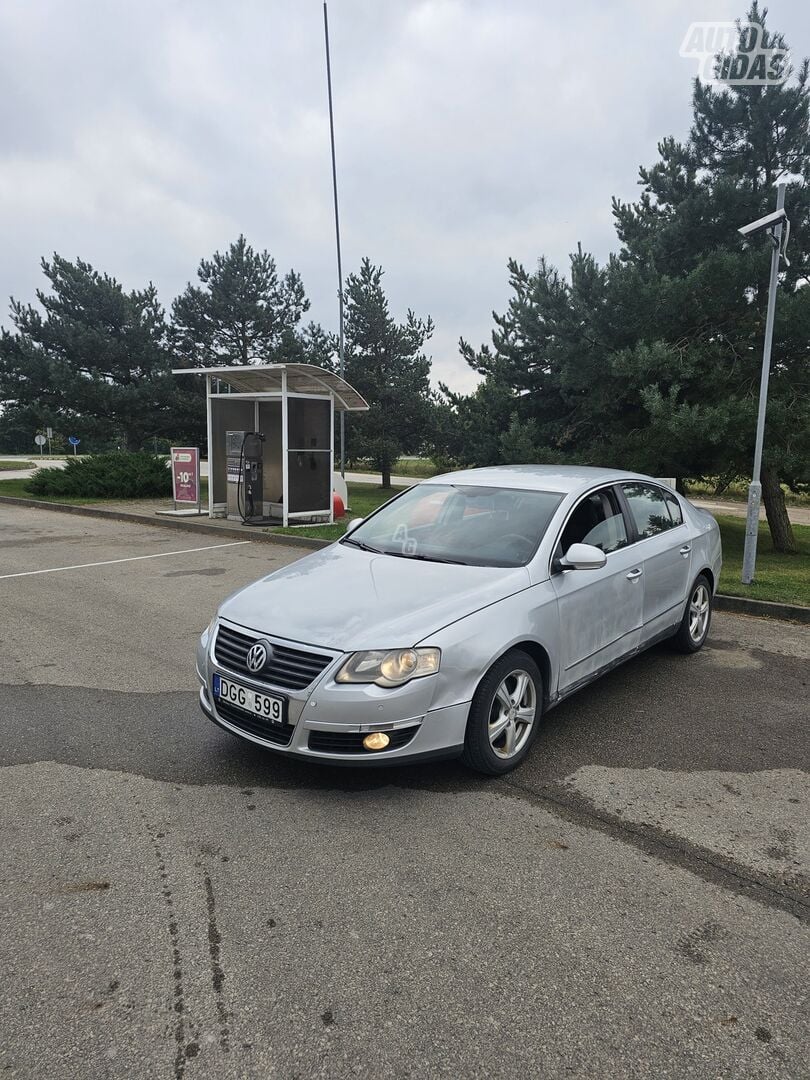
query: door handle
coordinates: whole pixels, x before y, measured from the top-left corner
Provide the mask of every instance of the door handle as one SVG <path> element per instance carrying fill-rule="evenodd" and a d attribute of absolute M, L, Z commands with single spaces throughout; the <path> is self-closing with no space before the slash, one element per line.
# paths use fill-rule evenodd
<path fill-rule="evenodd" d="M 679 549 L 679 553 L 685 558 L 689 554 L 691 550 L 691 545 L 686 544 Z"/>
<path fill-rule="evenodd" d="M 637 579 L 643 574 L 643 570 L 640 568 L 636 568 L 626 574 L 627 579 L 632 581 Z"/>

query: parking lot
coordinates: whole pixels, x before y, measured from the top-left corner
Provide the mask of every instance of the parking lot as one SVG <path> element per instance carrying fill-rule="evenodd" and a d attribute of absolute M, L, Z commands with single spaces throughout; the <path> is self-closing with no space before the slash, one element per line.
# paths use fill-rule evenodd
<path fill-rule="evenodd" d="M 207 722 L 198 709 L 193 647 L 219 601 L 232 590 L 306 553 L 294 548 L 0 504 L 0 804 L 2 808 L 0 1070 L 8 1077 L 531 1077 L 810 1077 L 807 992 L 810 939 L 809 628 L 717 613 L 709 645 L 695 657 L 678 656 L 662 646 L 631 662 L 550 713 L 527 764 L 505 779 L 483 780 L 454 762 L 371 771 L 317 767 L 250 748 Z"/>

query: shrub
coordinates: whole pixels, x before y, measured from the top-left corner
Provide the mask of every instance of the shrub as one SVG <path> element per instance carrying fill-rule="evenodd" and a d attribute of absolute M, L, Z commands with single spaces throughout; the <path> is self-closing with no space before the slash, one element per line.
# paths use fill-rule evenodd
<path fill-rule="evenodd" d="M 26 482 L 26 491 L 40 495 L 95 498 L 136 498 L 172 496 L 171 475 L 165 458 L 144 452 L 112 452 L 74 460 L 68 459 L 64 469 L 43 468 Z"/>
<path fill-rule="evenodd" d="M 433 471 L 433 475 L 447 473 L 455 471 L 464 467 L 458 460 L 449 455 L 438 452 L 431 456 L 430 461 Z"/>

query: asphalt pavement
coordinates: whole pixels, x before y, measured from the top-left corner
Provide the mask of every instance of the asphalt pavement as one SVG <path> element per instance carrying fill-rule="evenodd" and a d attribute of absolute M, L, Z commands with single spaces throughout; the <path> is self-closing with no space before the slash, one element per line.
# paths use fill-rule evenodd
<path fill-rule="evenodd" d="M 193 647 L 220 599 L 239 586 L 305 554 L 298 549 L 0 504 L 0 972 L 0 1075 L 11 1077 L 309 1078 L 380 1077 L 798 1078 L 810 1076 L 807 980 L 810 952 L 809 628 L 717 613 L 708 646 L 694 658 L 677 655 L 662 646 L 629 663 L 549 714 L 529 760 L 507 779 L 483 780 L 454 762 L 387 770 L 336 769 L 288 760 L 243 744 L 205 721 L 196 704 Z"/>

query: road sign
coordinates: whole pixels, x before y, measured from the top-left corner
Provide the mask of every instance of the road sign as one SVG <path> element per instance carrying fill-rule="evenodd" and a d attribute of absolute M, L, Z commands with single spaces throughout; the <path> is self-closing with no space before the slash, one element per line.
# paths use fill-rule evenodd
<path fill-rule="evenodd" d="M 199 448 L 187 448 L 172 447 L 170 451 L 172 476 L 173 496 L 175 507 L 179 504 L 193 504 L 200 508 L 200 459 Z"/>
<path fill-rule="evenodd" d="M 34 440 L 37 445 L 41 447 L 45 444 L 47 440 L 45 435 L 37 434 Z"/>
<path fill-rule="evenodd" d="M 49 441 L 53 438 L 53 431 L 52 427 L 47 427 L 46 430 L 46 436 Z"/>
<path fill-rule="evenodd" d="M 76 455 L 76 449 L 80 442 L 80 438 L 73 436 L 69 436 L 68 441 L 73 448 L 74 456 Z"/>

